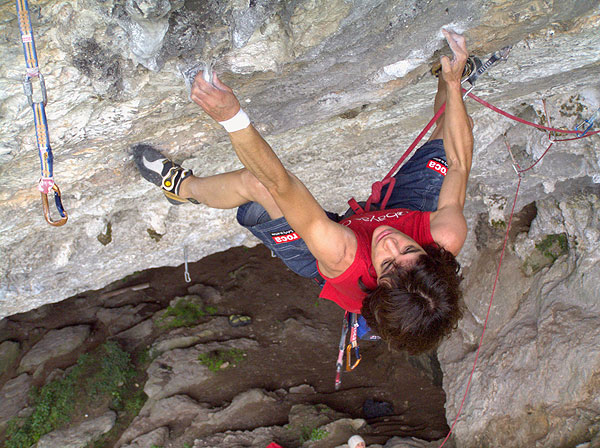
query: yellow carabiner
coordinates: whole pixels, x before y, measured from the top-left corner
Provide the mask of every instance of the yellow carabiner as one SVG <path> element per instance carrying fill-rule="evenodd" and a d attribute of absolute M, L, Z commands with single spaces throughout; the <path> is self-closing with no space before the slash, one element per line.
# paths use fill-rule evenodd
<path fill-rule="evenodd" d="M 351 362 L 351 357 L 352 359 L 351 351 L 353 347 L 353 344 L 348 344 L 346 350 L 346 371 L 351 371 L 356 368 L 359 364 L 361 360 L 360 354 L 359 356 L 357 351 L 358 356 L 353 365 Z"/>
<path fill-rule="evenodd" d="M 56 227 L 64 225 L 67 222 L 68 218 L 67 214 L 62 205 L 61 197 L 61 193 L 59 187 L 55 184 L 51 187 L 55 195 L 55 200 L 56 206 L 62 218 L 57 221 L 53 221 L 50 216 L 49 205 L 47 194 L 41 192 L 42 203 L 43 207 L 43 211 L 45 219 L 49 224 Z"/>

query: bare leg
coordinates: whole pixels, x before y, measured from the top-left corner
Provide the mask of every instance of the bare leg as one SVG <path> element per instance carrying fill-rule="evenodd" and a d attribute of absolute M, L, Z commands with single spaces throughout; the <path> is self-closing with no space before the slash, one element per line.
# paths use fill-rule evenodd
<path fill-rule="evenodd" d="M 225 209 L 235 208 L 252 200 L 262 205 L 268 213 L 272 220 L 284 216 L 266 188 L 246 169 L 236 171 L 205 177 L 190 176 L 182 181 L 178 195 L 184 198 L 193 198 L 199 202 L 212 208 Z"/>

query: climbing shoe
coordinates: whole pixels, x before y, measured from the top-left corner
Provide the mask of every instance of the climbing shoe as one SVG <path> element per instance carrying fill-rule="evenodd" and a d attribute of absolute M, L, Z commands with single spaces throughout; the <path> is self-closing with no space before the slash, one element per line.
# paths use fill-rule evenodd
<path fill-rule="evenodd" d="M 198 203 L 193 199 L 188 199 L 178 196 L 179 191 L 182 181 L 193 174 L 191 170 L 184 170 L 181 166 L 166 158 L 157 150 L 152 146 L 144 144 L 136 144 L 132 149 L 134 160 L 142 177 L 160 187 L 170 203 L 177 205 L 188 202 Z"/>
<path fill-rule="evenodd" d="M 467 79 L 477 70 L 482 66 L 482 62 L 478 57 L 474 56 L 469 56 L 466 62 L 461 79 L 463 80 Z M 440 76 L 442 70 L 442 66 L 440 61 L 438 61 L 432 65 L 431 71 L 432 75 L 436 77 L 436 78 Z"/>

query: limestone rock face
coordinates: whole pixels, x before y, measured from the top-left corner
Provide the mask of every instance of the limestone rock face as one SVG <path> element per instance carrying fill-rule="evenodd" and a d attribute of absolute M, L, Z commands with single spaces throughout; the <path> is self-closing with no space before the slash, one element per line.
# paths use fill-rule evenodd
<path fill-rule="evenodd" d="M 597 419 L 600 409 L 597 375 L 600 368 L 600 310 L 595 283 L 599 277 L 598 251 L 600 243 L 597 237 L 600 200 L 596 194 L 582 192 L 560 199 L 547 198 L 537 202 L 537 215 L 528 232 L 517 237 L 514 249 L 510 248 L 501 274 L 469 397 L 454 432 L 465 448 L 490 444 L 502 446 L 568 446 L 589 441 L 591 436 L 600 430 Z M 473 362 L 486 314 L 493 280 L 495 273 L 488 260 L 497 259 L 499 252 L 492 247 L 482 252 L 475 264 L 485 266 L 469 272 L 465 293 L 467 312 L 456 333 L 440 348 L 439 357 L 444 373 L 444 388 L 447 393 L 447 417 L 449 421 L 455 418 Z M 528 274 L 527 265 L 536 249 L 543 252 L 550 262 L 534 274 Z M 562 246 L 549 243 L 563 238 Z M 535 242 L 535 247 L 529 248 L 529 241 Z"/>
<path fill-rule="evenodd" d="M 249 114 L 291 171 L 300 176 L 325 208 L 340 212 L 349 196 L 366 197 L 371 182 L 382 177 L 429 119 L 436 81 L 426 73 L 445 45 L 439 30 L 444 24 L 466 34 L 472 52 L 483 57 L 507 44 L 514 45 L 508 64 L 496 66 L 478 82 L 477 94 L 513 112 L 540 119 L 544 97 L 554 124 L 572 127 L 592 113 L 600 104 L 597 82 L 598 44 L 598 1 L 578 1 L 568 8 L 527 1 L 485 2 L 470 0 L 451 7 L 441 2 L 341 1 L 257 2 L 105 1 L 84 0 L 78 3 L 42 1 L 33 5 L 32 18 L 40 64 L 45 75 L 49 98 L 47 111 L 55 162 L 54 170 L 70 219 L 67 226 L 53 229 L 44 222 L 35 185 L 39 169 L 32 114 L 18 80 L 25 69 L 13 4 L 1 6 L 2 22 L 1 115 L 0 165 L 2 172 L 0 257 L 0 317 L 16 313 L 90 289 L 98 288 L 129 273 L 152 266 L 182 264 L 185 245 L 193 260 L 234 245 L 255 244 L 255 240 L 235 224 L 232 211 L 216 211 L 197 206 L 172 207 L 155 187 L 139 178 L 129 156 L 129 146 L 140 141 L 153 143 L 200 174 L 212 174 L 240 167 L 223 130 L 189 101 L 180 71 L 202 60 L 213 61 L 222 79 L 233 87 Z M 512 194 L 515 178 L 502 136 L 515 124 L 471 102 L 477 144 L 468 203 L 468 220 L 489 209 L 496 211 Z M 598 179 L 598 156 L 592 139 L 558 145 L 528 180 L 519 207 L 575 179 L 592 186 Z M 526 133 L 520 125 L 510 135 L 524 162 L 537 158 L 548 142 L 543 132 Z M 469 243 L 462 257 L 467 264 L 472 259 L 474 247 Z"/>
<path fill-rule="evenodd" d="M 326 209 L 343 213 L 348 197 L 366 198 L 372 181 L 381 179 L 431 117 L 436 82 L 428 73 L 431 63 L 448 52 L 439 29 L 446 25 L 466 35 L 471 52 L 483 58 L 506 45 L 514 45 L 507 63 L 495 66 L 477 82 L 475 94 L 522 118 L 572 129 L 600 107 L 598 69 L 600 62 L 600 6 L 597 0 L 554 2 L 524 0 L 443 2 L 438 0 L 381 1 L 301 0 L 290 2 L 251 1 L 187 2 L 180 0 L 82 0 L 75 2 L 41 0 L 32 4 L 32 19 L 41 69 L 47 81 L 50 137 L 55 156 L 54 173 L 70 218 L 65 227 L 53 228 L 44 223 L 36 183 L 39 173 L 32 113 L 19 83 L 25 68 L 13 3 L 0 5 L 0 136 L 0 318 L 31 309 L 107 284 L 133 272 L 155 266 L 182 264 L 185 246 L 191 261 L 232 246 L 257 243 L 234 222 L 234 211 L 219 211 L 191 205 L 171 206 L 154 186 L 142 180 L 136 171 L 128 148 L 138 141 L 152 143 L 201 176 L 241 168 L 224 131 L 189 101 L 181 72 L 201 61 L 212 62 L 221 78 L 235 90 L 245 110 L 290 170 L 300 177 Z M 554 144 L 542 161 L 522 175 L 516 212 L 532 207 L 538 212 L 530 227 L 511 237 L 472 389 L 456 429 L 458 445 L 555 446 L 587 442 L 598 429 L 597 373 L 600 368 L 597 286 L 598 272 L 600 153 L 599 136 Z M 469 100 L 476 143 L 465 212 L 470 231 L 460 259 L 464 268 L 466 313 L 458 331 L 440 350 L 450 421 L 456 415 L 481 333 L 498 252 L 518 182 L 513 163 L 525 169 L 533 165 L 551 145 L 547 133 L 513 122 Z M 178 388 L 158 365 L 152 396 L 177 393 Z"/>

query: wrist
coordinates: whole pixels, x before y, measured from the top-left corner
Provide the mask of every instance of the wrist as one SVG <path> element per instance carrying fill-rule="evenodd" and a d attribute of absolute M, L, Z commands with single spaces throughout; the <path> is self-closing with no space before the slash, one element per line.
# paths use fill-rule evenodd
<path fill-rule="evenodd" d="M 462 88 L 461 80 L 459 79 L 457 80 L 446 81 L 447 87 L 449 89 L 461 90 Z"/>
<path fill-rule="evenodd" d="M 239 111 L 232 118 L 222 121 L 217 122 L 223 126 L 228 133 L 235 132 L 247 128 L 250 124 L 250 120 L 248 116 L 240 106 Z"/>

